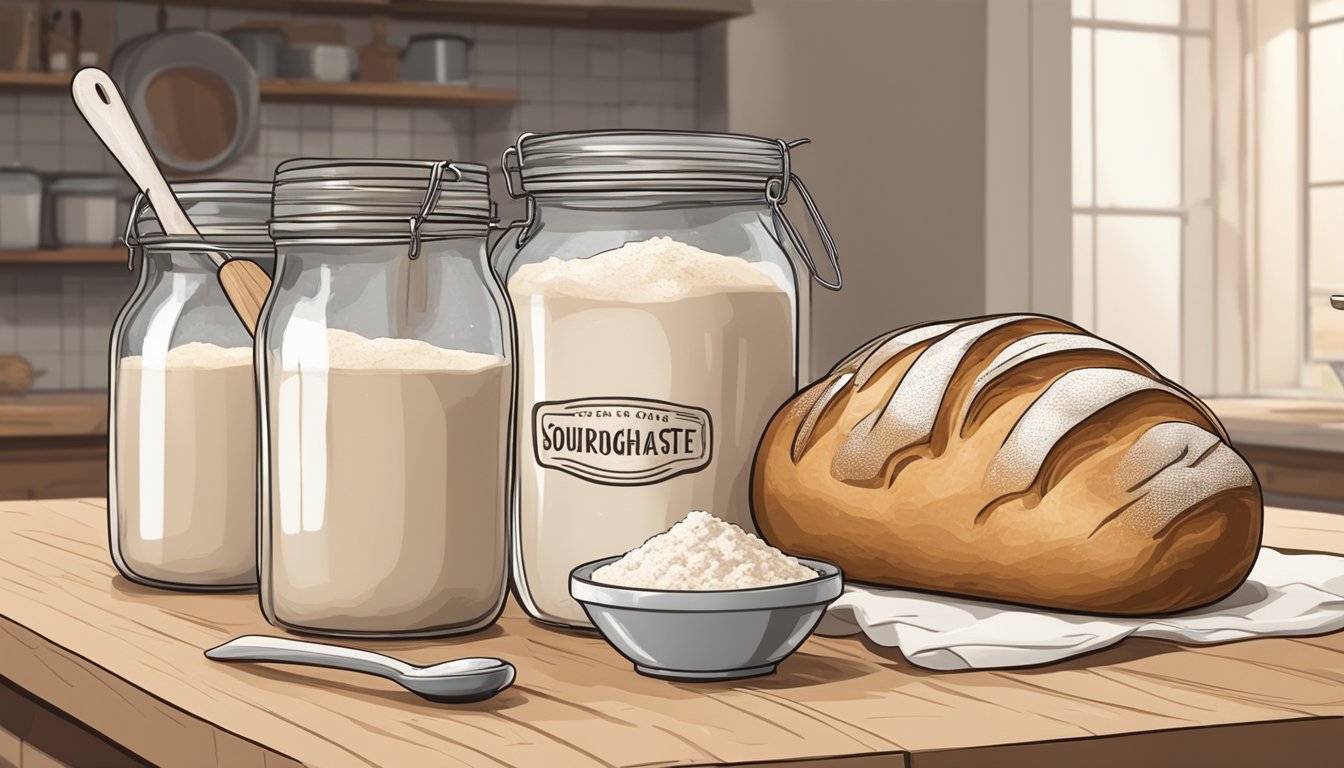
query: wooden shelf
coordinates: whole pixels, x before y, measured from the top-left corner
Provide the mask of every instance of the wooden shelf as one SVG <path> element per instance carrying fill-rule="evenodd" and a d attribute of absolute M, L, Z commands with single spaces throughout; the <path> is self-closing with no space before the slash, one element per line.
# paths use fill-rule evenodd
<path fill-rule="evenodd" d="M 105 264 L 126 264 L 128 257 L 126 249 L 122 247 L 69 248 L 45 249 L 30 251 L 0 251 L 0 265 Z"/>
<path fill-rule="evenodd" d="M 515 90 L 481 89 L 465 85 L 410 82 L 324 82 L 304 80 L 262 80 L 260 84 L 261 100 L 267 101 L 339 102 L 345 104 L 359 104 L 401 106 L 485 106 L 515 104 L 521 99 Z M 65 73 L 0 72 L 0 90 L 68 90 L 72 74 Z"/>
<path fill-rule="evenodd" d="M 296 14 L 363 16 L 379 15 L 390 18 L 434 21 L 656 30 L 665 31 L 695 28 L 752 13 L 752 0 L 378 0 L 170 0 L 169 5 L 203 6 L 290 12 Z M 159 0 L 134 0 L 157 4 Z"/>
<path fill-rule="evenodd" d="M 0 71 L 0 88 L 21 90 L 28 89 L 68 89 L 73 73 L 22 72 L 6 71 Z"/>
<path fill-rule="evenodd" d="M 394 105 L 401 106 L 481 106 L 513 104 L 519 102 L 519 93 L 510 90 L 480 89 L 462 85 L 409 82 L 328 82 L 289 80 L 263 80 L 260 87 L 262 101 L 338 101 L 344 104 Z"/>

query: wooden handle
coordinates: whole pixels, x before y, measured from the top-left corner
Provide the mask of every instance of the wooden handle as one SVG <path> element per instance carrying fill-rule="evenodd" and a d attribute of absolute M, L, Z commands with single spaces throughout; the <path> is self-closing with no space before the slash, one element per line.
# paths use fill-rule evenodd
<path fill-rule="evenodd" d="M 71 90 L 74 102 L 84 118 L 125 171 L 146 194 L 165 233 L 171 236 L 199 237 L 198 233 L 178 202 L 148 148 L 138 125 L 129 112 L 120 91 L 107 73 L 95 67 L 79 70 L 72 80 Z"/>
<path fill-rule="evenodd" d="M 240 320 L 254 337 L 260 312 L 271 286 L 271 279 L 259 265 L 247 259 L 229 259 L 219 269 L 218 278 Z"/>

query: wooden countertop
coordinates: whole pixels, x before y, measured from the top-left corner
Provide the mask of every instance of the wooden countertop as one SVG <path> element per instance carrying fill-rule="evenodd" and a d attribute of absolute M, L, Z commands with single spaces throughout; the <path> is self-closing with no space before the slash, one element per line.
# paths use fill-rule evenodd
<path fill-rule="evenodd" d="M 1271 398 L 1209 398 L 1204 400 L 1223 423 L 1235 443 L 1295 449 L 1344 453 L 1344 400 Z"/>
<path fill-rule="evenodd" d="M 153 763 L 166 766 L 438 766 L 620 766 L 756 764 L 823 766 L 1080 765 L 1095 767 L 1149 764 L 1329 764 L 1344 739 L 1344 633 L 1307 638 L 1275 638 L 1196 648 L 1133 638 L 1107 650 L 1058 664 L 1013 671 L 933 672 L 912 667 L 896 652 L 853 638 L 812 638 L 772 676 L 727 683 L 679 684 L 643 678 L 597 636 L 553 631 L 532 623 L 512 604 L 496 626 L 467 638 L 359 643 L 422 664 L 470 654 L 510 658 L 519 669 L 517 684 L 491 701 L 461 706 L 433 705 L 377 678 L 302 667 L 214 664 L 201 651 L 239 634 L 273 631 L 259 614 L 255 595 L 194 595 L 158 591 L 130 584 L 116 574 L 108 559 L 104 503 L 100 498 L 59 501 L 0 502 L 0 675 Z M 1344 552 L 1344 517 L 1271 508 L 1265 543 L 1282 548 Z"/>
<path fill-rule="evenodd" d="M 0 396 L 0 438 L 15 438 L 91 436 L 106 436 L 108 426 L 108 394 L 104 391 L 83 392 L 37 392 L 14 396 Z"/>

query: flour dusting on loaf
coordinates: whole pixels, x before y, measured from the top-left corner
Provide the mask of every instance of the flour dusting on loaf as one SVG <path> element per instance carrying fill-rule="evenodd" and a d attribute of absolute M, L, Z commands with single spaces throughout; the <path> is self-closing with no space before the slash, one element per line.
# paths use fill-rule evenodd
<path fill-rule="evenodd" d="M 994 457 L 985 478 L 985 485 L 997 494 L 1024 491 L 1035 479 L 1049 453 L 1064 435 L 1103 408 L 1129 395 L 1145 390 L 1174 391 L 1163 383 L 1150 377 L 1118 369 L 1104 368 L 1085 368 L 1068 372 L 1050 385 L 1043 394 L 1034 401 L 1010 432 L 1006 441 Z"/>
<path fill-rule="evenodd" d="M 920 354 L 883 409 L 872 413 L 857 425 L 837 451 L 832 466 L 833 475 L 839 480 L 868 480 L 878 475 L 890 454 L 929 438 L 948 385 L 967 351 L 990 330 L 1025 317 L 1005 316 L 962 327 L 938 339 Z"/>
<path fill-rule="evenodd" d="M 752 515 L 767 540 L 788 552 L 837 562 L 852 580 L 1089 612 L 1135 615 L 1189 609 L 1227 595 L 1245 578 L 1258 552 L 1263 507 L 1257 480 L 1207 406 L 1129 351 L 1054 317 L 1017 314 L 918 325 L 871 340 L 778 411 L 762 439 L 753 471 Z"/>
<path fill-rule="evenodd" d="M 877 371 L 897 354 L 916 344 L 938 336 L 955 327 L 955 323 L 938 323 L 914 328 L 893 335 L 884 341 L 871 345 L 870 353 L 857 368 L 855 379 L 855 386 L 862 388 Z"/>
<path fill-rule="evenodd" d="M 998 354 L 984 371 L 976 379 L 967 402 L 967 408 L 989 383 L 1007 374 L 1019 366 L 1039 357 L 1068 351 L 1089 349 L 1113 352 L 1143 364 L 1136 357 L 1118 347 L 1102 339 L 1084 333 L 1041 333 L 1027 336 L 1011 344 Z"/>
<path fill-rule="evenodd" d="M 1122 519 L 1142 535 L 1153 536 L 1180 514 L 1220 492 L 1252 485 L 1254 478 L 1247 464 L 1215 435 L 1189 423 L 1169 422 L 1156 425 L 1147 431 L 1129 452 L 1115 473 L 1117 486 L 1141 495 Z"/>

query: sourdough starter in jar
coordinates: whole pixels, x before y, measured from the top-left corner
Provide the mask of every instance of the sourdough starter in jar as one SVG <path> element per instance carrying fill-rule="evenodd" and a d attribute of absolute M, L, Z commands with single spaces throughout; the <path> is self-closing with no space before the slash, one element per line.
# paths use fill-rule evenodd
<path fill-rule="evenodd" d="M 402 632 L 451 628 L 466 616 L 475 620 L 496 611 L 506 570 L 503 515 L 507 443 L 503 420 L 507 416 L 511 382 L 508 361 L 495 355 L 440 348 L 416 339 L 366 338 L 344 330 L 328 329 L 324 350 L 320 334 L 297 361 L 282 361 L 271 369 L 270 424 L 272 494 L 270 576 L 265 588 L 273 615 L 287 626 L 342 634 L 383 633 L 391 626 Z"/>
<path fill-rule="evenodd" d="M 521 265 L 508 283 L 516 315 L 519 357 L 518 458 L 519 497 L 515 563 L 524 569 L 528 595 L 544 618 L 562 623 L 586 626 L 587 619 L 568 593 L 569 572 L 579 564 L 631 550 L 678 521 L 687 509 L 704 509 L 751 532 L 748 501 L 750 470 L 756 446 L 774 410 L 794 392 L 794 309 L 782 275 L 768 274 L 769 266 L 711 253 L 661 236 L 581 259 Z"/>
<path fill-rule="evenodd" d="M 127 534 L 120 539 L 121 553 L 139 578 L 179 584 L 248 584 L 256 579 L 256 467 L 257 417 L 251 348 L 192 342 L 171 349 L 158 360 L 137 355 L 120 359 L 116 402 L 117 438 L 118 527 Z"/>

